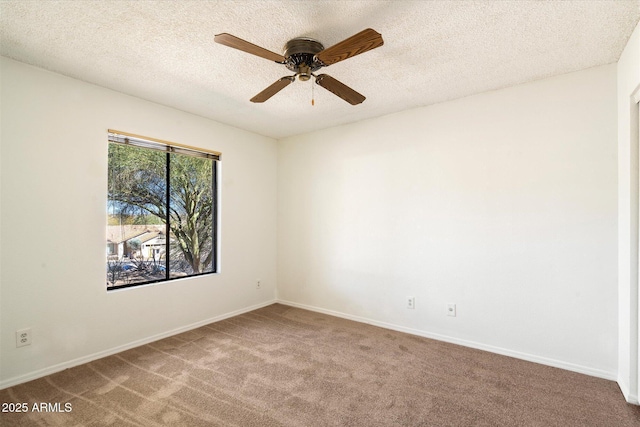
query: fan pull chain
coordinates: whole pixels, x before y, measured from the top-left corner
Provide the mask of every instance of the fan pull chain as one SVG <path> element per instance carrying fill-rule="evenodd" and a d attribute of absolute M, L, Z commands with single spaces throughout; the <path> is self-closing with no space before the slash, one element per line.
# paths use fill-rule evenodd
<path fill-rule="evenodd" d="M 315 105 L 314 98 L 314 91 L 315 81 L 311 83 L 312 90 L 312 94 L 311 105 L 313 106 Z"/>

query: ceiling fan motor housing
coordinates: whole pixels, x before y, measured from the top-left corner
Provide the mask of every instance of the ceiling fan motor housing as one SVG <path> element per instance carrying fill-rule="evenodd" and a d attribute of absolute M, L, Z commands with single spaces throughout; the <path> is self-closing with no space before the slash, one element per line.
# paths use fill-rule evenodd
<path fill-rule="evenodd" d="M 284 48 L 285 66 L 290 70 L 296 72 L 300 80 L 305 81 L 310 79 L 311 73 L 316 71 L 324 65 L 314 57 L 316 54 L 324 50 L 324 46 L 318 41 L 310 38 L 301 37 L 290 40 L 286 43 Z"/>

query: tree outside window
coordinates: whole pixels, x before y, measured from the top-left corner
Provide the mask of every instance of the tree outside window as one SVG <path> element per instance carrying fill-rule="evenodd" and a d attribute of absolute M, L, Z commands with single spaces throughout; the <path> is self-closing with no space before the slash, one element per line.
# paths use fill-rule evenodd
<path fill-rule="evenodd" d="M 110 137 L 108 161 L 108 222 L 107 229 L 109 252 L 107 259 L 107 284 L 109 288 L 118 288 L 216 272 L 216 160 L 207 155 L 202 156 L 175 152 L 158 150 L 127 144 L 131 140 L 125 137 L 125 143 L 116 142 Z"/>

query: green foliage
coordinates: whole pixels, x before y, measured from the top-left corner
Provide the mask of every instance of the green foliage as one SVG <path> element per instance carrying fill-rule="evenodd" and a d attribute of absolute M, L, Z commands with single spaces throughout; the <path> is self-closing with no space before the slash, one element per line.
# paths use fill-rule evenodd
<path fill-rule="evenodd" d="M 128 247 L 133 251 L 136 251 L 140 249 L 141 247 L 141 243 L 139 239 L 132 239 L 127 242 Z"/>
<path fill-rule="evenodd" d="M 129 214 L 113 215 L 115 214 L 108 214 L 107 225 L 113 225 L 111 226 L 120 225 L 160 225 L 165 223 L 161 219 L 154 215 L 148 214 L 137 215 Z"/>
<path fill-rule="evenodd" d="M 165 168 L 166 156 L 163 152 L 111 143 L 109 147 L 109 174 L 108 185 L 109 201 L 114 204 L 118 215 L 128 216 L 140 211 L 162 218 L 166 218 L 166 187 Z"/>

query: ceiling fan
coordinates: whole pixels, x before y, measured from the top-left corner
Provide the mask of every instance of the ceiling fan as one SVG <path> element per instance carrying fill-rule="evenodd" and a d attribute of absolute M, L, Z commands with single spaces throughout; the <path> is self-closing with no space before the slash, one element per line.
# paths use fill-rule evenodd
<path fill-rule="evenodd" d="M 382 35 L 372 29 L 366 29 L 326 49 L 319 41 L 304 37 L 298 37 L 288 41 L 284 47 L 284 54 L 281 55 L 226 33 L 219 34 L 214 37 L 214 42 L 233 48 L 282 64 L 296 74 L 283 77 L 252 98 L 250 102 L 259 103 L 264 102 L 293 82 L 297 76 L 299 80 L 306 81 L 313 77 L 315 78 L 315 83 L 336 95 L 352 105 L 360 104 L 365 100 L 364 96 L 327 74 L 314 74 L 319 69 L 379 47 L 383 45 Z"/>

